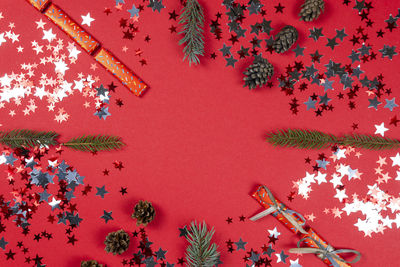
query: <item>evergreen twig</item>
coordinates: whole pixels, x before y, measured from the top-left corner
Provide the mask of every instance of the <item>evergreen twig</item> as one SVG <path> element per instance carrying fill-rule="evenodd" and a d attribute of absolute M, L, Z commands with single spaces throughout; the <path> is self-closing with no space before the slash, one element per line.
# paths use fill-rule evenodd
<path fill-rule="evenodd" d="M 210 231 L 207 230 L 207 226 L 205 222 L 199 224 L 198 225 L 196 221 L 191 223 L 190 227 L 186 236 L 187 241 L 191 244 L 187 248 L 186 252 L 186 256 L 187 266 L 192 267 L 211 267 L 217 264 L 220 254 L 217 250 L 217 245 L 214 243 L 210 244 L 212 237 L 215 231 L 213 227 Z"/>
<path fill-rule="evenodd" d="M 120 137 L 105 135 L 96 135 L 98 136 L 90 135 L 83 135 L 83 136 L 72 139 L 66 142 L 61 145 L 69 147 L 75 150 L 95 152 L 93 151 L 107 151 L 119 149 L 126 144 L 121 141 Z"/>
<path fill-rule="evenodd" d="M 345 135 L 342 139 L 342 144 L 348 146 L 359 147 L 372 150 L 378 150 L 391 149 L 398 148 L 400 147 L 400 143 L 398 140 L 394 139 L 377 136 L 373 136 L 360 134 L 354 134 L 352 135 Z"/>
<path fill-rule="evenodd" d="M 275 146 L 286 147 L 292 147 L 304 149 L 320 149 L 335 145 L 341 145 L 367 149 L 372 150 L 377 150 L 394 149 L 400 147 L 400 140 L 377 136 L 360 134 L 356 134 L 340 136 L 339 137 L 318 131 L 311 130 L 291 129 L 281 130 L 268 133 L 265 140 Z"/>
<path fill-rule="evenodd" d="M 36 131 L 25 129 L 15 129 L 17 130 L 5 131 L 0 131 L 0 143 L 13 148 L 25 147 L 26 148 L 32 148 L 38 146 L 43 146 L 62 145 L 71 148 L 75 150 L 95 152 L 96 151 L 107 151 L 119 149 L 125 145 L 122 141 L 120 137 L 107 135 L 85 135 L 75 138 L 73 138 L 67 142 L 61 143 L 57 141 L 59 134 L 53 131 Z"/>
<path fill-rule="evenodd" d="M 325 148 L 332 144 L 337 143 L 337 139 L 335 136 L 323 133 L 318 131 L 305 130 L 291 129 L 286 130 L 279 130 L 276 132 L 270 132 L 267 137 L 267 141 L 275 146 L 288 147 L 293 147 L 305 149 L 320 149 Z"/>
<path fill-rule="evenodd" d="M 45 132 L 43 131 L 36 131 L 24 129 L 15 129 L 17 130 L 5 131 L 0 132 L 0 143 L 1 143 L 12 148 L 22 147 L 26 147 L 30 148 L 41 145 L 48 146 L 57 144 L 56 138 L 58 137 L 58 134 L 52 131 Z"/>
<path fill-rule="evenodd" d="M 178 34 L 184 34 L 184 37 L 179 41 L 179 45 L 186 44 L 183 50 L 184 54 L 185 54 L 183 60 L 188 59 L 190 66 L 191 63 L 198 64 L 200 63 L 198 56 L 204 54 L 204 46 L 203 33 L 204 16 L 202 8 L 197 0 L 187 0 L 186 5 L 183 7 L 182 12 L 179 18 L 179 24 L 183 24 L 183 30 Z"/>

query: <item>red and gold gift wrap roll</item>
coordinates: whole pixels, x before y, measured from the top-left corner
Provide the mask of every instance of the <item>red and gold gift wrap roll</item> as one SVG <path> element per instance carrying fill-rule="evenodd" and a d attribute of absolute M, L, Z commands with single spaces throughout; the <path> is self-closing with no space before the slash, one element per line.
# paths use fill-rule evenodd
<path fill-rule="evenodd" d="M 117 77 L 129 90 L 137 96 L 141 95 L 148 86 L 136 75 L 131 71 L 122 63 L 111 54 L 110 52 L 103 48 L 102 47 L 96 55 L 95 59 L 105 68 L 111 73 Z"/>
<path fill-rule="evenodd" d="M 74 21 L 60 8 L 54 4 L 50 4 L 44 14 L 63 31 L 67 34 L 87 52 L 92 55 L 96 49 L 100 46 L 100 43 L 96 40 L 88 33 L 84 30 Z"/>
<path fill-rule="evenodd" d="M 148 86 L 135 74 L 125 65 L 120 61 L 109 51 L 103 48 L 99 42 L 87 32 L 77 23 L 73 20 L 59 7 L 51 2 L 51 0 L 26 0 L 38 10 L 45 15 L 55 24 L 81 46 L 81 48 L 92 56 L 107 70 L 111 73 L 133 93 L 137 96 L 140 96 Z"/>
<path fill-rule="evenodd" d="M 303 230 L 304 233 L 304 229 L 300 230 L 298 226 L 293 225 L 279 210 L 279 209 L 286 213 L 287 215 L 291 217 L 297 222 L 299 226 L 303 226 L 305 224 L 305 220 L 300 214 L 289 209 L 281 202 L 275 198 L 272 195 L 269 191 L 265 186 L 259 186 L 256 192 L 252 194 L 252 197 L 256 199 L 266 210 L 277 205 L 278 211 L 273 212 L 272 215 L 278 219 L 282 223 L 294 233 L 296 234 Z M 271 195 L 273 198 L 271 200 Z"/>
<path fill-rule="evenodd" d="M 51 2 L 50 0 L 27 0 L 28 2 L 32 4 L 32 6 L 39 10 L 41 12 L 46 8 L 47 4 Z"/>
<path fill-rule="evenodd" d="M 275 217 L 295 234 L 301 234 L 301 239 L 297 244 L 297 248 L 290 249 L 289 252 L 303 254 L 314 254 L 323 261 L 330 267 L 351 267 L 350 263 L 354 263 L 359 261 L 361 257 L 361 253 L 352 249 L 335 249 L 320 237 L 314 230 L 305 225 L 305 220 L 302 215 L 288 208 L 282 203 L 274 197 L 270 190 L 262 184 L 252 196 L 266 209 L 249 219 L 254 221 L 267 215 L 271 214 Z M 339 254 L 350 254 L 355 255 L 355 258 L 351 261 L 343 259 Z M 300 245 L 304 243 L 306 247 Z M 307 227 L 308 231 L 304 230 Z"/>
<path fill-rule="evenodd" d="M 303 243 L 309 247 L 319 249 L 321 245 L 324 249 L 327 249 L 329 245 L 326 241 L 321 238 L 312 228 L 308 228 L 307 234 L 302 234 L 301 237 L 305 240 L 301 243 Z M 333 267 L 351 267 L 351 265 L 344 260 L 339 254 L 335 254 L 335 257 L 330 257 L 328 258 L 326 257 L 322 259 L 328 266 Z"/>

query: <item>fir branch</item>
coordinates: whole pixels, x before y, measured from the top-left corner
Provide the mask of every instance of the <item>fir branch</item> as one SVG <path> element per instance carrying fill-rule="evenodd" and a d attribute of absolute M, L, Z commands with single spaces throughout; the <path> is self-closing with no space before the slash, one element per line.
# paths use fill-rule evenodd
<path fill-rule="evenodd" d="M 107 151 L 119 149 L 126 144 L 121 141 L 120 137 L 107 135 L 96 135 L 98 136 L 90 135 L 83 135 L 80 137 L 74 138 L 66 142 L 61 144 L 64 146 L 69 147 L 75 150 L 95 152 L 96 151 Z"/>
<path fill-rule="evenodd" d="M 204 37 L 202 33 L 203 32 L 204 16 L 202 8 L 197 0 L 187 0 L 186 4 L 182 10 L 182 12 L 179 18 L 179 24 L 183 24 L 183 30 L 178 34 L 184 34 L 184 37 L 179 41 L 179 45 L 186 44 L 183 50 L 184 54 L 185 54 L 183 60 L 188 59 L 190 66 L 191 63 L 198 64 L 200 63 L 198 56 L 204 54 Z"/>
<path fill-rule="evenodd" d="M 58 134 L 52 131 L 45 132 L 43 131 L 36 131 L 24 129 L 15 129 L 17 130 L 6 131 L 0 132 L 0 143 L 1 143 L 12 148 L 23 147 L 31 148 L 42 145 L 44 146 L 48 146 L 57 144 L 57 140 Z"/>
<path fill-rule="evenodd" d="M 318 131 L 310 130 L 288 129 L 286 130 L 279 130 L 275 132 L 271 132 L 267 134 L 266 141 L 276 146 L 285 147 L 292 147 L 306 149 L 320 149 L 335 145 L 341 145 L 374 150 L 394 149 L 400 147 L 400 140 L 377 136 L 360 134 L 345 135 L 339 137 Z"/>
<path fill-rule="evenodd" d="M 107 135 L 100 135 L 94 136 L 90 135 L 74 138 L 64 143 L 59 143 L 57 140 L 59 134 L 53 131 L 36 131 L 25 129 L 15 129 L 17 130 L 4 131 L 0 131 L 0 143 L 11 148 L 21 148 L 19 147 L 31 148 L 43 146 L 62 145 L 76 150 L 85 151 L 106 151 L 119 149 L 125 145 L 122 141 L 120 137 Z"/>
<path fill-rule="evenodd" d="M 196 221 L 191 223 L 190 227 L 186 236 L 187 241 L 191 244 L 187 248 L 186 252 L 186 256 L 187 266 L 192 267 L 210 267 L 216 265 L 219 260 L 220 253 L 217 250 L 217 245 L 214 243 L 210 245 L 211 240 L 214 233 L 214 227 L 208 232 L 206 223 L 203 220 L 203 223 L 198 225 Z"/>
<path fill-rule="evenodd" d="M 400 147 L 400 143 L 399 141 L 394 139 L 377 136 L 364 135 L 360 134 L 354 134 L 352 135 L 345 135 L 343 138 L 343 142 L 342 140 L 343 145 L 361 148 L 372 150 L 381 150 L 398 148 Z"/>
<path fill-rule="evenodd" d="M 288 147 L 292 147 L 304 149 L 320 149 L 325 148 L 333 144 L 337 143 L 337 139 L 335 136 L 317 131 L 307 130 L 290 129 L 286 130 L 279 130 L 276 132 L 271 132 L 267 134 L 266 140 L 275 146 Z"/>

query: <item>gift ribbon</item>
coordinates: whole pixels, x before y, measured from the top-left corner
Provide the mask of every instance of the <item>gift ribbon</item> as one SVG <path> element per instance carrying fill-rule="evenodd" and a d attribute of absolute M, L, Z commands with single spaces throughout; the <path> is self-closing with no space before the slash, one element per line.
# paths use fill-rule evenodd
<path fill-rule="evenodd" d="M 273 214 L 273 217 L 275 213 L 279 213 L 283 216 L 295 227 L 303 234 L 307 234 L 308 233 L 304 230 L 303 225 L 305 225 L 305 220 L 303 216 L 299 213 L 293 210 L 286 208 L 286 210 L 283 209 L 286 207 L 283 203 L 279 204 L 278 204 L 275 198 L 269 189 L 265 186 L 261 186 L 266 192 L 271 200 L 273 204 L 271 207 L 262 212 L 257 214 L 254 216 L 250 218 L 250 220 L 255 221 L 261 218 L 270 214 Z M 295 214 L 304 222 L 300 224 L 290 215 L 292 215 Z M 258 190 L 258 195 L 260 200 L 265 204 L 269 205 L 270 204 L 265 202 L 260 194 L 260 190 Z"/>
<path fill-rule="evenodd" d="M 341 266 L 336 262 L 339 261 L 345 263 L 354 263 L 359 261 L 361 257 L 361 253 L 355 250 L 349 249 L 340 249 L 336 250 L 329 244 L 325 247 L 317 240 L 313 238 L 308 236 L 299 240 L 297 244 L 297 248 L 293 248 L 288 251 L 292 253 L 297 253 L 304 254 L 309 253 L 316 254 L 319 258 L 323 260 L 328 259 L 332 265 L 332 266 L 337 267 Z M 308 239 L 312 240 L 316 245 L 317 243 L 318 248 L 300 247 L 300 243 Z M 355 259 L 351 261 L 343 260 L 338 254 L 342 253 L 351 253 L 357 255 Z"/>

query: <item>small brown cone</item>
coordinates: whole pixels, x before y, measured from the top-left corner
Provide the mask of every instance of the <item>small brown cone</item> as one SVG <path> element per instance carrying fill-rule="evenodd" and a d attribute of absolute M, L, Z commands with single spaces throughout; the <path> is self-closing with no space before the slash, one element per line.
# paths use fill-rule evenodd
<path fill-rule="evenodd" d="M 103 267 L 103 265 L 98 263 L 96 260 L 91 260 L 87 261 L 82 261 L 81 263 L 81 267 Z"/>
<path fill-rule="evenodd" d="M 115 232 L 112 232 L 108 234 L 104 242 L 105 246 L 106 244 L 105 250 L 109 253 L 113 253 L 114 255 L 118 254 L 119 255 L 126 251 L 128 249 L 130 241 L 129 235 L 122 229 Z"/>
<path fill-rule="evenodd" d="M 305 0 L 304 4 L 301 6 L 302 8 L 299 14 L 300 18 L 300 20 L 303 20 L 307 22 L 317 19 L 324 10 L 325 6 L 324 0 Z"/>
<path fill-rule="evenodd" d="M 152 202 L 144 201 L 140 200 L 135 206 L 134 209 L 134 213 L 132 214 L 132 218 L 137 219 L 137 226 L 141 225 L 145 226 L 149 223 L 155 218 L 155 214 L 156 214 L 155 210 L 151 203 Z"/>
<path fill-rule="evenodd" d="M 243 74 L 246 76 L 242 79 L 245 81 L 244 87 L 248 86 L 250 90 L 255 88 L 258 87 L 256 86 L 261 87 L 265 84 L 266 84 L 270 77 L 272 77 L 273 73 L 274 73 L 274 69 L 272 65 L 267 59 L 263 58 L 259 57 L 261 58 L 256 58 L 253 63 L 249 66 Z"/>
<path fill-rule="evenodd" d="M 274 37 L 273 48 L 277 53 L 281 53 L 285 52 L 290 49 L 291 46 L 297 41 L 298 37 L 298 33 L 296 29 L 292 26 L 288 25 L 281 29 L 281 31 Z"/>

